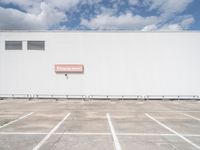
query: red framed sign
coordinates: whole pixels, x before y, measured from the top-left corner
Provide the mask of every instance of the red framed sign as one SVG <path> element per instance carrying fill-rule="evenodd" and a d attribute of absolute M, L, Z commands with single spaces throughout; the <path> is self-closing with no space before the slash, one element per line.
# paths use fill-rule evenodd
<path fill-rule="evenodd" d="M 58 73 L 83 73 L 84 71 L 84 65 L 82 64 L 55 64 L 55 72 Z"/>

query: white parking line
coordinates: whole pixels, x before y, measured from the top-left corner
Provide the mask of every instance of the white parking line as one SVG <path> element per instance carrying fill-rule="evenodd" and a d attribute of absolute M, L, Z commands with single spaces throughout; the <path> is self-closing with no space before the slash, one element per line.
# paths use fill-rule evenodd
<path fill-rule="evenodd" d="M 46 135 L 49 133 L 41 132 L 0 132 L 0 135 Z"/>
<path fill-rule="evenodd" d="M 182 134 L 183 136 L 192 137 L 200 137 L 200 135 L 198 134 Z"/>
<path fill-rule="evenodd" d="M 186 114 L 183 114 L 186 116 L 194 119 L 200 121 L 200 119 L 196 117 Z"/>
<path fill-rule="evenodd" d="M 54 135 L 84 135 L 82 136 L 87 135 L 96 136 L 94 135 L 100 136 L 107 135 L 111 135 L 111 133 L 108 133 L 104 132 L 106 133 L 101 132 L 103 133 L 87 132 L 63 132 L 65 133 L 59 132 L 55 132 L 51 134 Z M 116 133 L 116 135 L 123 136 L 178 136 L 175 134 L 167 134 L 163 133 L 162 135 L 162 133 L 158 134 L 154 133 Z M 50 133 L 47 132 L 0 132 L 0 135 L 46 135 Z M 182 134 L 182 136 L 193 137 L 200 137 L 200 134 Z"/>
<path fill-rule="evenodd" d="M 193 146 L 198 149 L 200 149 L 200 146 L 199 146 L 188 139 L 174 130 L 170 128 L 156 119 L 150 115 L 146 113 L 144 114 L 152 120 L 159 124 L 161 126 L 165 128 L 171 132 L 175 134 L 179 137 L 183 139 L 185 141 Z"/>
<path fill-rule="evenodd" d="M 112 135 L 114 142 L 116 150 L 121 150 L 121 147 L 118 139 L 116 135 L 114 127 L 113 127 L 111 119 L 109 113 L 107 113 L 107 117 L 109 125 Z"/>
<path fill-rule="evenodd" d="M 48 139 L 59 127 L 69 116 L 71 114 L 69 113 L 54 127 L 39 143 L 37 143 L 39 144 L 35 146 L 32 150 L 38 150 Z"/>
<path fill-rule="evenodd" d="M 151 133 L 117 133 L 117 135 L 124 136 L 178 136 L 175 134 L 165 134 L 159 133 L 161 134 Z M 200 137 L 200 134 L 182 134 L 182 136 L 193 137 Z"/>
<path fill-rule="evenodd" d="M 177 136 L 174 134 L 163 134 L 149 133 L 117 133 L 117 135 L 124 136 Z"/>
<path fill-rule="evenodd" d="M 111 135 L 111 133 L 97 133 L 93 132 L 95 133 L 91 132 L 66 132 L 62 133 L 53 133 L 56 134 L 71 135 L 98 135 L 96 136 L 101 135 Z"/>
<path fill-rule="evenodd" d="M 19 118 L 5 124 L 1 126 L 0 125 L 0 129 L 12 124 L 25 118 L 29 116 L 35 112 L 30 112 L 32 113 L 29 113 L 23 116 L 19 117 Z"/>
<path fill-rule="evenodd" d="M 100 133 L 97 133 L 93 132 L 95 133 L 91 132 L 92 133 L 88 132 L 62 132 L 64 133 L 60 132 L 55 132 L 51 134 L 54 135 L 100 135 L 98 136 L 103 135 L 111 135 L 111 133 L 102 133 L 104 132 Z M 0 135 L 46 135 L 50 133 L 47 132 L 0 132 Z"/>
<path fill-rule="evenodd" d="M 176 110 L 172 111 L 174 110 L 170 111 L 166 110 L 167 111 L 148 111 L 148 113 L 157 113 L 155 112 L 160 113 L 190 113 L 195 112 L 199 113 L 200 111 L 193 111 L 187 110 L 189 111 L 185 110 Z M 137 113 L 137 112 L 136 111 L 136 113 Z"/>

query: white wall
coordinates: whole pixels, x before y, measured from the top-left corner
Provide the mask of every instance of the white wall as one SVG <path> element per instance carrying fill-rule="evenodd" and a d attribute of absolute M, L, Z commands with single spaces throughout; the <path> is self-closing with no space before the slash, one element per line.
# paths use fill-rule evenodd
<path fill-rule="evenodd" d="M 56 94 L 116 94 L 134 94 L 149 95 L 147 94 L 166 95 L 172 94 L 179 95 L 200 95 L 200 33 L 189 32 L 179 33 L 173 33 L 159 32 L 155 33 L 137 32 L 84 32 L 0 32 L 0 93 L 3 94 Z M 84 64 L 85 69 L 84 74 L 69 74 L 69 80 L 63 75 L 54 73 L 54 64 Z M 46 51 L 30 51 L 26 50 L 26 40 L 46 40 Z M 5 40 L 23 40 L 24 50 L 20 51 L 8 51 L 4 50 L 4 44 Z"/>

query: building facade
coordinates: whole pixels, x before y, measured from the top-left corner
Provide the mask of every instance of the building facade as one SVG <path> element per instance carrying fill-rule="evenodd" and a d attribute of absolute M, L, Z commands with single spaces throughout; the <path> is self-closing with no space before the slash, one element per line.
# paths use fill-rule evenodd
<path fill-rule="evenodd" d="M 36 32 L 24 31 L 0 31 L 0 94 L 73 94 L 77 95 L 80 94 L 88 95 L 92 94 L 103 95 L 195 95 L 200 95 L 200 32 L 84 32 L 40 31 Z"/>

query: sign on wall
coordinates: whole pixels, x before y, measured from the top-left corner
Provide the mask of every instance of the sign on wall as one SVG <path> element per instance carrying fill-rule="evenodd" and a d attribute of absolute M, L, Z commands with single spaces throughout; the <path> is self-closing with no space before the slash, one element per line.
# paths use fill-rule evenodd
<path fill-rule="evenodd" d="M 84 71 L 84 65 L 82 64 L 55 64 L 55 72 L 58 73 L 83 73 Z"/>

